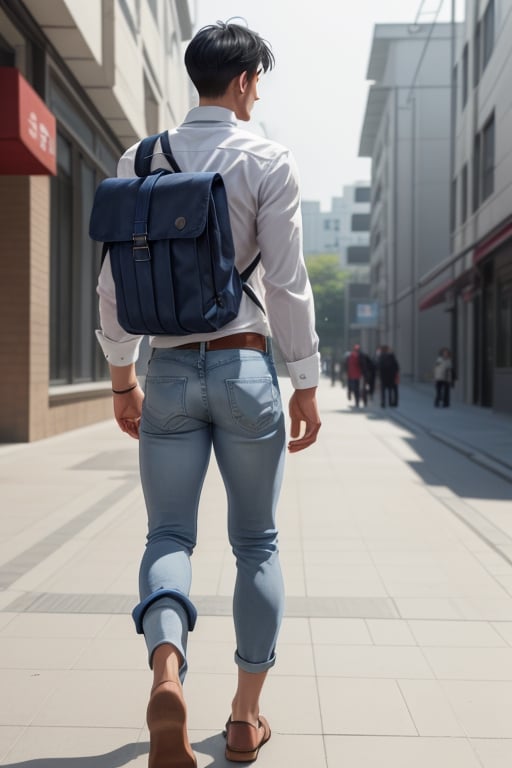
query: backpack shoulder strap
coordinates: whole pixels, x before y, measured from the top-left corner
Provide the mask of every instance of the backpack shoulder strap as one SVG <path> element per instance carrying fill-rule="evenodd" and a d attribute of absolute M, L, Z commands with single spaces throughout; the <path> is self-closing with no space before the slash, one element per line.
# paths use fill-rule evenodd
<path fill-rule="evenodd" d="M 151 163 L 154 153 L 155 144 L 160 140 L 162 148 L 162 153 L 170 164 L 174 172 L 182 172 L 175 159 L 171 149 L 168 134 L 168 130 L 164 132 L 150 136 L 142 140 L 138 146 L 134 162 L 134 169 L 137 176 L 148 176 L 151 172 Z"/>
<path fill-rule="evenodd" d="M 249 265 L 240 275 L 243 290 L 249 297 L 261 310 L 265 314 L 265 310 L 257 295 L 251 286 L 247 282 L 247 281 L 261 260 L 261 252 L 257 254 L 257 255 Z"/>
<path fill-rule="evenodd" d="M 174 172 L 178 173 L 182 171 L 181 170 L 172 152 L 170 144 L 168 131 L 163 131 L 159 136 L 161 143 L 162 151 L 172 168 Z"/>
<path fill-rule="evenodd" d="M 151 162 L 154 148 L 160 135 L 156 134 L 143 139 L 139 144 L 134 161 L 134 169 L 137 176 L 147 176 L 151 171 Z"/>

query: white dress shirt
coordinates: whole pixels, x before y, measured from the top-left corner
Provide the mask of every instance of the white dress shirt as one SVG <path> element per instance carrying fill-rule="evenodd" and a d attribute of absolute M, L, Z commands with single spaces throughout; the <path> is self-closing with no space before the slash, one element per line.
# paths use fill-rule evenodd
<path fill-rule="evenodd" d="M 195 107 L 190 111 L 183 124 L 169 134 L 172 151 L 183 172 L 214 171 L 222 174 L 227 192 L 236 257 L 236 267 L 242 272 L 260 251 L 262 260 L 248 282 L 261 298 L 266 310 L 266 315 L 244 294 L 238 316 L 215 333 L 191 334 L 184 336 L 159 335 L 150 337 L 150 347 L 167 348 L 191 342 L 202 341 L 242 332 L 254 332 L 272 336 L 277 342 L 286 363 L 294 388 L 316 387 L 319 377 L 318 337 L 315 331 L 313 297 L 303 257 L 299 186 L 296 166 L 288 148 L 239 128 L 234 113 L 224 107 Z M 129 334 L 118 324 L 114 286 L 108 253 L 99 276 L 98 288 L 101 330 L 96 333 L 106 359 L 114 366 L 124 366 L 136 361 L 141 337 Z M 133 177 L 136 144 L 125 152 L 118 164 L 118 177 Z M 152 170 L 168 166 L 158 143 L 152 163 Z"/>

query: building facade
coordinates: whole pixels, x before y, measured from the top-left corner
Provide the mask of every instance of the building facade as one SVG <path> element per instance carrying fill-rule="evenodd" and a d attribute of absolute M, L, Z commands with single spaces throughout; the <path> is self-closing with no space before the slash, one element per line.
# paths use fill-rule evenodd
<path fill-rule="evenodd" d="M 340 264 L 344 269 L 350 262 L 357 264 L 357 255 L 354 250 L 349 254 L 349 248 L 366 248 L 369 243 L 369 219 L 371 190 L 368 182 L 360 182 L 343 186 L 343 194 L 339 197 L 332 198 L 330 211 L 322 211 L 319 201 L 303 201 L 301 206 L 303 225 L 303 246 L 305 255 L 326 253 L 339 254 Z M 360 254 L 364 264 L 368 263 L 367 253 L 364 257 Z"/>
<path fill-rule="evenodd" d="M 88 238 L 88 220 L 95 188 L 102 178 L 115 174 L 118 156 L 141 136 L 178 124 L 189 108 L 190 92 L 183 64 L 182 43 L 191 38 L 192 28 L 187 0 L 65 0 L 12 2 L 0 0 L 0 90 L 3 108 L 0 117 L 0 212 L 3 246 L 1 250 L 0 315 L 4 339 L 4 369 L 0 384 L 0 395 L 4 404 L 0 418 L 0 442 L 35 440 L 111 416 L 111 397 L 107 370 L 93 333 L 98 324 L 95 289 L 100 263 L 99 247 Z M 20 117 L 8 122 L 7 115 Z"/>
<path fill-rule="evenodd" d="M 370 296 L 370 209 L 371 189 L 368 182 L 360 182 L 343 186 L 343 193 L 341 197 L 332 198 L 331 209 L 326 212 L 322 211 L 318 201 L 303 201 L 302 208 L 304 243 L 304 252 L 307 257 L 316 254 L 335 254 L 339 256 L 340 265 L 348 274 L 345 289 L 345 309 L 344 338 L 340 340 L 344 350 L 349 349 L 353 343 L 361 343 L 367 348 L 369 340 L 368 333 L 377 320 L 374 314 L 368 314 L 368 308 L 375 308 Z"/>
<path fill-rule="evenodd" d="M 452 179 L 451 251 L 448 258 L 441 262 L 426 290 L 422 305 L 429 316 L 434 306 L 441 306 L 450 311 L 460 384 L 466 402 L 512 413 L 512 92 L 510 86 L 510 74 L 512 66 L 512 6 L 508 0 L 467 1 L 464 27 L 453 72 L 454 92 L 454 128 L 455 158 Z"/>
<path fill-rule="evenodd" d="M 443 307 L 436 306 L 427 316 L 419 310 L 420 287 L 425 276 L 449 255 L 451 136 L 450 131 L 452 28 L 449 24 L 418 24 L 412 25 L 379 25 L 375 27 L 367 75 L 371 81 L 361 135 L 359 154 L 372 159 L 371 234 L 370 238 L 371 294 L 379 309 L 378 327 L 370 336 L 369 345 L 374 348 L 382 344 L 391 346 L 399 359 L 402 375 L 414 380 L 430 380 L 439 346 L 450 346 L 450 321 Z"/>

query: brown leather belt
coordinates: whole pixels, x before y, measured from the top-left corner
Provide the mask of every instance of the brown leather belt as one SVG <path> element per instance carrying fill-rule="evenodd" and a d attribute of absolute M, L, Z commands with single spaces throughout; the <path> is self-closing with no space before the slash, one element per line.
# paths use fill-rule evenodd
<path fill-rule="evenodd" d="M 262 334 L 251 332 L 243 332 L 213 339 L 205 342 L 205 349 L 209 351 L 231 349 L 251 349 L 259 351 L 266 352 L 267 348 L 266 337 Z M 173 347 L 176 349 L 192 349 L 199 350 L 201 346 L 201 342 L 193 342 Z"/>

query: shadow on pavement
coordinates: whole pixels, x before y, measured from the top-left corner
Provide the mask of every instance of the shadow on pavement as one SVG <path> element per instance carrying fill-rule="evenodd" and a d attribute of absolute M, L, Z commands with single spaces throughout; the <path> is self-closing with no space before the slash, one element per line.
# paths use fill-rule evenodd
<path fill-rule="evenodd" d="M 330 413 L 345 416 L 356 414 L 363 415 L 368 419 L 374 421 L 387 420 L 401 430 L 402 434 L 398 437 L 388 437 L 381 435 L 380 439 L 400 458 L 414 470 L 422 481 L 429 486 L 444 486 L 460 497 L 491 500 L 512 500 L 512 484 L 503 477 L 472 460 L 469 456 L 437 439 L 419 427 L 411 427 L 400 418 L 400 409 L 390 408 L 382 409 L 374 403 L 367 408 L 343 408 L 331 409 Z M 469 445 L 467 454 L 472 453 Z"/>
<path fill-rule="evenodd" d="M 25 761 L 3 764 L 4 768 L 120 768 L 128 764 L 138 756 L 148 753 L 149 749 L 149 742 L 141 742 L 139 743 L 130 743 L 104 754 L 98 755 L 91 755 L 80 757 L 50 757 L 30 759 Z"/>

